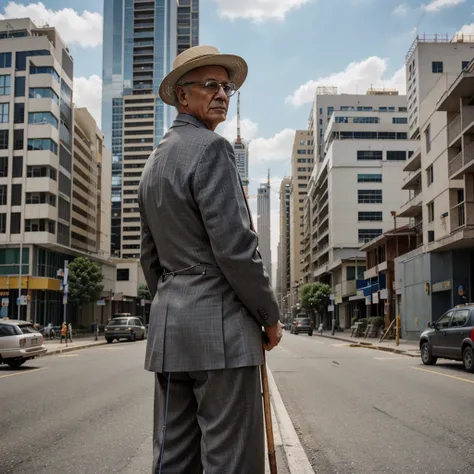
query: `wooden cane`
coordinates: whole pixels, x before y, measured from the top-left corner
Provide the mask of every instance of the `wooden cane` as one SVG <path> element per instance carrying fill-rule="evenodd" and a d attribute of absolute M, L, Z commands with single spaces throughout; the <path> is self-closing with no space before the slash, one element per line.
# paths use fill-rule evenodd
<path fill-rule="evenodd" d="M 271 410 L 267 371 L 266 364 L 265 350 L 263 351 L 264 361 L 261 367 L 261 374 L 263 397 L 264 412 L 267 442 L 270 471 L 271 474 L 277 474 L 277 470 L 276 455 L 274 441 Z"/>

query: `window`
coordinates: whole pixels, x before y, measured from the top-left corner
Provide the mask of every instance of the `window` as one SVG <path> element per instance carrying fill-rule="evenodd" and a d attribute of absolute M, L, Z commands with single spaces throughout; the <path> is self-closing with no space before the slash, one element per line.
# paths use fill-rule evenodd
<path fill-rule="evenodd" d="M 387 160 L 392 161 L 405 161 L 407 156 L 406 151 L 387 151 Z"/>
<path fill-rule="evenodd" d="M 10 95 L 11 85 L 11 76 L 9 75 L 1 75 L 0 78 L 0 95 Z"/>
<path fill-rule="evenodd" d="M 434 201 L 431 202 L 427 204 L 428 216 L 428 222 L 433 222 L 435 214 L 434 213 Z"/>
<path fill-rule="evenodd" d="M 307 161 L 307 159 L 305 158 L 297 158 L 297 163 L 306 163 Z"/>
<path fill-rule="evenodd" d="M 353 117 L 353 123 L 363 123 L 367 124 L 371 123 L 372 124 L 379 123 L 379 118 L 377 117 Z"/>
<path fill-rule="evenodd" d="M 24 146 L 24 130 L 22 129 L 17 129 L 15 130 L 14 131 L 14 150 L 23 150 Z"/>
<path fill-rule="evenodd" d="M 435 235 L 434 231 L 430 230 L 432 231 L 428 231 L 428 242 L 434 242 L 435 240 Z"/>
<path fill-rule="evenodd" d="M 382 160 L 383 158 L 383 152 L 381 151 L 375 151 L 369 150 L 365 151 L 363 150 L 358 150 L 357 153 L 357 160 Z"/>
<path fill-rule="evenodd" d="M 45 138 L 41 139 L 42 138 L 28 139 L 28 151 L 35 151 L 48 150 L 52 152 L 57 155 L 58 151 L 58 146 L 53 140 Z"/>
<path fill-rule="evenodd" d="M 10 68 L 11 66 L 11 53 L 0 53 L 0 68 Z"/>
<path fill-rule="evenodd" d="M 21 213 L 17 212 L 13 213 L 11 213 L 10 230 L 11 234 L 19 234 L 21 230 Z"/>
<path fill-rule="evenodd" d="M 48 232 L 55 235 L 55 222 L 48 219 L 25 219 L 25 232 Z"/>
<path fill-rule="evenodd" d="M 464 309 L 460 310 L 457 310 L 454 314 L 451 321 L 451 327 L 461 327 L 465 325 L 469 317 L 470 311 L 469 309 Z"/>
<path fill-rule="evenodd" d="M 382 221 L 383 219 L 383 215 L 382 211 L 371 212 L 367 211 L 360 211 L 362 212 L 358 212 L 358 220 L 361 221 Z"/>
<path fill-rule="evenodd" d="M 358 203 L 381 204 L 382 202 L 382 190 L 358 190 Z"/>
<path fill-rule="evenodd" d="M 426 152 L 429 153 L 431 149 L 431 128 L 429 123 L 425 131 L 424 132 L 425 138 Z"/>
<path fill-rule="evenodd" d="M 25 77 L 23 76 L 21 77 L 15 77 L 15 97 L 24 97 L 25 95 Z"/>
<path fill-rule="evenodd" d="M 357 111 L 372 111 L 373 109 L 373 107 L 369 106 L 358 106 L 357 109 Z"/>
<path fill-rule="evenodd" d="M 382 234 L 382 229 L 359 229 L 358 232 L 359 243 L 366 243 L 374 239 Z"/>
<path fill-rule="evenodd" d="M 334 107 L 328 107 L 327 110 L 327 114 L 329 118 L 333 113 L 334 109 Z"/>
<path fill-rule="evenodd" d="M 3 150 L 9 149 L 8 148 L 8 147 L 9 139 L 8 141 L 9 135 L 9 131 L 7 130 L 0 130 L 0 149 Z"/>
<path fill-rule="evenodd" d="M 306 152 L 308 151 L 299 149 L 298 151 L 297 149 L 297 154 L 300 155 L 304 155 L 308 153 Z"/>
<path fill-rule="evenodd" d="M 4 213 L 0 214 L 0 233 L 4 234 L 5 232 L 6 234 L 6 215 L 7 214 Z"/>
<path fill-rule="evenodd" d="M 432 73 L 443 73 L 443 62 L 437 61 L 433 61 L 432 64 Z"/>
<path fill-rule="evenodd" d="M 22 124 L 24 123 L 25 109 L 25 104 L 23 103 L 15 103 L 14 106 L 14 123 L 17 124 Z"/>
<path fill-rule="evenodd" d="M 0 185 L 0 205 L 6 205 L 7 203 L 7 185 Z"/>
<path fill-rule="evenodd" d="M 462 61 L 462 70 L 465 70 L 469 64 L 469 61 Z"/>
<path fill-rule="evenodd" d="M 8 175 L 8 157 L 0 157 L 0 177 L 7 177 Z"/>
<path fill-rule="evenodd" d="M 13 159 L 13 178 L 20 177 L 24 176 L 23 175 L 23 158 L 22 156 L 16 157 L 18 156 L 14 156 Z"/>
<path fill-rule="evenodd" d="M 53 168 L 48 166 L 28 166 L 27 169 L 27 177 L 29 178 L 33 178 L 48 177 L 56 182 L 57 178 L 57 173 L 56 169 Z"/>
<path fill-rule="evenodd" d="M 30 74 L 51 74 L 58 83 L 60 81 L 60 77 L 56 70 L 52 67 L 48 66 L 42 66 L 40 67 L 31 65 L 30 70 Z"/>
<path fill-rule="evenodd" d="M 298 188 L 306 188 L 307 186 L 307 184 L 305 184 L 299 183 L 298 186 Z"/>
<path fill-rule="evenodd" d="M 16 53 L 16 57 L 15 66 L 17 71 L 22 71 L 26 70 L 27 58 L 27 57 L 32 56 L 41 56 L 50 55 L 50 51 L 46 50 L 35 50 L 33 51 L 21 51 Z"/>
<path fill-rule="evenodd" d="M 305 167 L 298 167 L 297 170 L 299 172 L 306 172 L 307 170 L 307 168 Z"/>
<path fill-rule="evenodd" d="M 56 207 L 56 196 L 53 194 L 45 192 L 29 192 L 26 193 L 25 202 L 27 204 L 47 204 L 51 206 Z"/>
<path fill-rule="evenodd" d="M 19 206 L 21 205 L 22 197 L 22 185 L 20 184 L 13 184 L 12 187 L 11 205 L 14 206 Z"/>
<path fill-rule="evenodd" d="M 427 185 L 429 186 L 433 183 L 434 179 L 434 172 L 433 165 L 431 165 L 427 168 L 426 172 L 427 176 Z"/>
<path fill-rule="evenodd" d="M 364 182 L 370 182 L 368 183 L 374 182 L 381 183 L 382 181 L 382 174 L 358 174 L 358 181 L 359 183 Z"/>
<path fill-rule="evenodd" d="M 129 269 L 127 268 L 125 269 L 117 269 L 116 276 L 117 281 L 129 281 Z"/>
<path fill-rule="evenodd" d="M 58 126 L 58 119 L 50 112 L 30 112 L 28 115 L 28 123 L 31 124 L 46 124 L 53 125 L 57 130 Z"/>
<path fill-rule="evenodd" d="M 407 107 L 399 107 L 398 110 L 400 112 L 407 112 Z"/>
<path fill-rule="evenodd" d="M 408 121 L 407 117 L 393 117 L 392 119 L 392 123 L 395 124 L 407 124 L 408 122 Z"/>
<path fill-rule="evenodd" d="M 361 261 L 361 264 L 357 264 L 356 263 L 357 267 L 352 266 L 348 266 L 346 269 L 346 277 L 347 281 L 352 281 L 356 279 L 356 269 L 357 271 L 357 279 L 360 280 L 364 280 L 365 264 L 364 266 Z"/>
<path fill-rule="evenodd" d="M 29 91 L 29 98 L 49 98 L 53 100 L 56 104 L 59 104 L 59 98 L 57 94 L 50 88 L 30 88 Z"/>
<path fill-rule="evenodd" d="M 0 123 L 8 123 L 9 121 L 9 103 L 0 103 Z"/>

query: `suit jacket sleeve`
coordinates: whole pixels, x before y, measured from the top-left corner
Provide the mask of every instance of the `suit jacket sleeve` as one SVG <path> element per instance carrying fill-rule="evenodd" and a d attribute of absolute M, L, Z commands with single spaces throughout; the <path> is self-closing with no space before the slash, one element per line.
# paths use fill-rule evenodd
<path fill-rule="evenodd" d="M 141 218 L 141 253 L 140 260 L 148 288 L 153 299 L 157 291 L 158 280 L 163 271 L 159 259 L 158 253 L 152 234 L 148 225 L 141 201 L 139 198 L 139 203 Z"/>
<path fill-rule="evenodd" d="M 195 200 L 200 210 L 204 225 L 210 240 L 213 253 L 219 266 L 227 280 L 243 304 L 254 318 L 263 326 L 275 324 L 279 319 L 279 309 L 270 283 L 268 274 L 257 251 L 258 241 L 257 235 L 251 228 L 251 219 L 236 166 L 233 150 L 229 142 L 220 136 L 212 142 L 204 151 L 197 165 L 193 183 Z"/>

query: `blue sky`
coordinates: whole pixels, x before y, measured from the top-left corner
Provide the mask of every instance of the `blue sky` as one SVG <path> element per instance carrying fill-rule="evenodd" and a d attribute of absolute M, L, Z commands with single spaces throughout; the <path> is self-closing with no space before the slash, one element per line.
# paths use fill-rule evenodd
<path fill-rule="evenodd" d="M 316 85 L 337 85 L 340 92 L 363 93 L 369 85 L 395 87 L 404 92 L 404 57 L 417 32 L 454 34 L 460 30 L 474 35 L 474 1 L 468 0 L 286 0 L 200 0 L 200 43 L 216 45 L 222 52 L 242 55 L 249 63 L 249 75 L 241 96 L 244 138 L 252 140 L 250 162 L 251 193 L 255 193 L 258 184 L 266 175 L 268 167 L 273 177 L 272 213 L 272 260 L 276 261 L 276 245 L 278 241 L 278 182 L 290 171 L 289 161 L 294 130 L 306 127 Z M 99 121 L 102 63 L 101 38 L 102 0 L 45 0 L 41 2 L 15 2 L 0 0 L 0 13 L 8 17 L 28 16 L 56 27 L 69 45 L 75 61 L 75 103 L 80 106 L 88 106 Z M 230 139 L 235 135 L 235 103 L 231 108 L 227 124 L 219 130 Z M 250 206 L 255 209 L 255 201 Z"/>

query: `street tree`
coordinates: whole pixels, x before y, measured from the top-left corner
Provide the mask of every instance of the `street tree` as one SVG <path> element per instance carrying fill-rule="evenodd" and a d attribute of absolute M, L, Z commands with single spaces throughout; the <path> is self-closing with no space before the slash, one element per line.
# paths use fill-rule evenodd
<path fill-rule="evenodd" d="M 316 312 L 321 314 L 325 312 L 329 303 L 330 293 L 331 295 L 331 289 L 329 285 L 318 282 L 314 283 L 310 283 L 303 286 L 300 291 L 301 303 L 302 307 L 311 313 Z"/>
<path fill-rule="evenodd" d="M 68 298 L 73 304 L 77 305 L 81 312 L 84 305 L 95 301 L 99 299 L 103 290 L 103 276 L 99 266 L 86 257 L 77 257 L 69 264 L 68 275 Z"/>
<path fill-rule="evenodd" d="M 143 284 L 139 284 L 137 290 L 137 298 L 141 300 L 146 300 L 148 301 L 152 299 L 151 294 L 146 284 L 142 283 Z"/>

